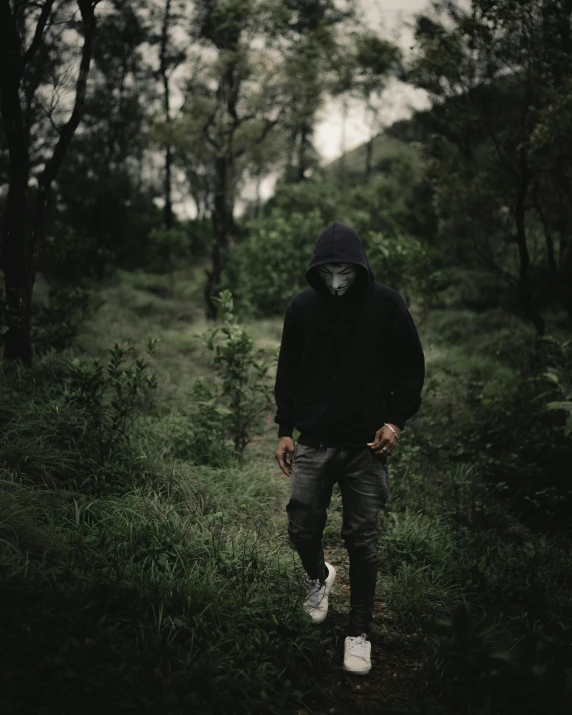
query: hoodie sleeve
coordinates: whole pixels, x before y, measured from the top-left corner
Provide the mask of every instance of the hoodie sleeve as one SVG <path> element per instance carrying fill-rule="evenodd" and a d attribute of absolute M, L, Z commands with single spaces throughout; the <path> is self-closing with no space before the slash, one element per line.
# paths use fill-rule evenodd
<path fill-rule="evenodd" d="M 392 335 L 388 366 L 390 381 L 390 395 L 388 400 L 387 417 L 387 422 L 403 429 L 406 421 L 416 414 L 421 404 L 421 394 L 425 377 L 425 363 L 423 351 L 417 330 L 410 312 L 406 310 L 395 327 Z"/>
<path fill-rule="evenodd" d="M 292 436 L 294 425 L 294 418 L 293 413 L 294 405 L 295 383 L 298 370 L 298 365 L 300 353 L 299 330 L 295 317 L 291 302 L 286 310 L 283 328 L 278 361 L 274 393 L 277 410 L 275 415 L 274 422 L 279 424 L 278 437 L 287 436 Z"/>

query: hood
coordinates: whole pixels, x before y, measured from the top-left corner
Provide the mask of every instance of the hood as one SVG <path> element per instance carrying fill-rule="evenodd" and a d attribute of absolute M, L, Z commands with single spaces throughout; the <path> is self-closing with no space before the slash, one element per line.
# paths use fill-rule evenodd
<path fill-rule="evenodd" d="M 348 296 L 362 294 L 366 286 L 374 281 L 374 275 L 369 264 L 368 259 L 358 234 L 351 228 L 340 222 L 334 222 L 321 233 L 316 241 L 312 257 L 305 272 L 305 279 L 311 287 L 337 301 L 343 300 Z M 354 281 L 343 296 L 335 297 L 329 291 L 317 270 L 319 266 L 328 263 L 350 263 L 359 267 Z"/>

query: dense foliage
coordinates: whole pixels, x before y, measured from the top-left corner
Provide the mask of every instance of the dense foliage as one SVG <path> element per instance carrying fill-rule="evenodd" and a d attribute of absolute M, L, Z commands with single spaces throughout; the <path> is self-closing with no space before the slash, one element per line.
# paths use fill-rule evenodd
<path fill-rule="evenodd" d="M 171 327 L 182 306 L 158 295 L 157 285 L 124 275 L 122 284 L 109 288 L 92 329 L 78 338 L 93 358 L 71 352 L 45 354 L 29 369 L 3 363 L 0 455 L 1 483 L 0 598 L 3 608 L 2 641 L 10 645 L 9 688 L 3 690 L 1 703 L 15 712 L 33 709 L 41 692 L 46 714 L 86 708 L 85 693 L 93 708 L 124 712 L 135 704 L 141 712 L 282 712 L 338 697 L 335 682 L 319 696 L 315 686 L 338 665 L 341 628 L 335 615 L 348 606 L 343 593 L 332 595 L 332 621 L 316 632 L 300 619 L 301 583 L 298 564 L 284 539 L 286 482 L 260 458 L 275 449 L 275 426 L 259 431 L 238 460 L 224 378 L 207 343 L 219 344 L 230 368 L 248 364 L 241 335 L 277 345 L 282 318 L 235 327 L 215 338 L 208 326 L 194 337 Z M 521 712 L 533 715 L 543 701 L 564 715 L 569 700 L 570 628 L 569 469 L 572 441 L 563 412 L 546 410 L 548 404 L 570 396 L 570 344 L 558 338 L 537 342 L 533 332 L 498 310 L 477 314 L 453 306 L 431 310 L 421 335 L 429 364 L 423 410 L 406 428 L 404 444 L 390 466 L 391 500 L 382 516 L 379 598 L 387 608 L 374 648 L 390 648 L 397 658 L 405 637 L 420 661 L 408 702 L 444 715 L 457 711 L 503 713 L 517 704 Z M 336 488 L 324 537 L 331 557 L 342 563 L 340 493 Z M 111 310 L 119 333 L 150 331 L 161 340 L 108 349 L 107 310 Z M 249 414 L 253 429 L 262 415 L 271 421 L 272 409 Z M 35 686 L 23 688 L 31 668 Z M 138 293 L 148 296 L 145 316 Z"/>
<path fill-rule="evenodd" d="M 427 715 L 568 715 L 572 698 L 572 341 L 572 166 L 572 5 L 551 0 L 436 2 L 415 17 L 411 54 L 357 21 L 355 1 L 184 0 L 0 2 L 0 267 L 4 278 L 0 294 L 0 570 L 1 711 L 16 715 L 86 713 L 228 714 L 318 712 L 408 712 Z M 390 468 L 391 497 L 381 517 L 380 566 L 373 644 L 375 675 L 362 690 L 339 676 L 347 598 L 347 553 L 341 545 L 342 502 L 336 486 L 324 535 L 326 551 L 340 572 L 326 623 L 316 631 L 302 617 L 303 573 L 286 539 L 287 484 L 275 462 L 273 374 L 287 303 L 308 285 L 304 275 L 319 233 L 332 221 L 343 221 L 359 233 L 376 279 L 400 291 L 419 329 L 428 367 L 420 412 L 408 422 Z M 327 97 L 340 99 L 345 123 L 350 99 L 363 101 L 371 135 L 368 142 L 323 167 L 313 135 Z M 381 131 L 388 80 L 397 78 L 427 92 L 432 106 Z M 263 202 L 262 183 L 276 177 L 274 196 Z"/>
<path fill-rule="evenodd" d="M 303 276 L 311 258 L 315 242 L 324 227 L 335 220 L 342 221 L 356 230 L 360 236 L 376 279 L 399 290 L 408 303 L 414 295 L 423 310 L 428 309 L 450 283 L 438 250 L 408 232 L 407 209 L 408 191 L 403 191 L 403 183 L 414 179 L 415 172 L 410 162 L 404 157 L 386 165 L 386 171 L 366 186 L 352 189 L 321 179 L 309 180 L 302 185 L 286 185 L 278 188 L 268 213 L 251 219 L 247 222 L 247 236 L 228 254 L 224 284 L 232 290 L 243 313 L 259 317 L 282 314 L 291 297 L 308 286 Z"/>

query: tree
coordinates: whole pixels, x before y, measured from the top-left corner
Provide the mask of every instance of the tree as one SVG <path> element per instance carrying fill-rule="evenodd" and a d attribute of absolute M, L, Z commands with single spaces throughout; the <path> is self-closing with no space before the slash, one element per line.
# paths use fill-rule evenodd
<path fill-rule="evenodd" d="M 373 143 L 379 128 L 379 115 L 382 108 L 387 102 L 383 96 L 388 77 L 401 67 L 402 51 L 395 45 L 368 28 L 362 31 L 353 31 L 336 46 L 332 63 L 333 76 L 328 85 L 328 90 L 334 97 L 342 96 L 342 143 L 339 167 L 342 179 L 345 175 L 345 127 L 349 99 L 354 97 L 365 102 L 370 132 L 370 137 L 366 145 L 365 178 L 369 179 L 372 169 Z"/>
<path fill-rule="evenodd" d="M 402 50 L 391 42 L 380 37 L 372 31 L 368 31 L 362 34 L 354 34 L 356 49 L 357 76 L 355 86 L 365 103 L 369 119 L 370 136 L 366 146 L 366 153 L 365 176 L 366 180 L 370 177 L 372 169 L 373 143 L 379 127 L 379 115 L 384 103 L 383 96 L 389 75 L 399 67 L 402 59 Z"/>
<path fill-rule="evenodd" d="M 330 88 L 330 92 L 334 98 L 341 97 L 342 105 L 340 155 L 338 163 L 339 174 L 342 180 L 344 179 L 346 166 L 346 129 L 350 98 L 354 92 L 354 83 L 357 70 L 357 63 L 353 49 L 352 44 L 342 42 L 337 46 L 333 61 L 333 65 L 335 69 L 334 80 Z"/>
<path fill-rule="evenodd" d="M 317 111 L 324 105 L 326 85 L 326 58 L 324 54 L 324 47 L 333 46 L 332 35 L 324 27 L 316 31 L 295 39 L 284 55 L 285 92 L 287 97 L 286 110 L 283 122 L 288 138 L 288 160 L 285 177 L 287 181 L 300 182 L 306 179 L 310 170 L 317 168 L 321 161 L 313 142 Z"/>
<path fill-rule="evenodd" d="M 286 76 L 289 80 L 286 87 L 289 97 L 288 112 L 284 120 L 284 126 L 288 134 L 290 150 L 285 178 L 289 181 L 304 181 L 310 169 L 319 167 L 319 157 L 312 141 L 318 111 L 323 105 L 326 93 L 334 87 L 333 94 L 339 93 L 340 84 L 343 84 L 342 75 L 348 78 L 349 63 L 340 60 L 339 48 L 344 46 L 343 37 L 349 25 L 356 22 L 356 0 L 347 0 L 345 8 L 341 8 L 332 0 L 284 0 L 288 12 L 281 27 L 282 47 L 284 52 Z M 345 31 L 339 35 L 335 31 L 342 27 Z"/>
<path fill-rule="evenodd" d="M 173 74 L 176 70 L 186 59 L 187 49 L 185 41 L 176 42 L 172 36 L 175 29 L 182 30 L 186 21 L 186 13 L 189 3 L 185 0 L 180 0 L 176 3 L 171 0 L 163 0 L 163 4 L 158 14 L 160 18 L 160 29 L 158 34 L 151 38 L 151 42 L 158 44 L 159 56 L 159 67 L 157 72 L 162 88 L 162 102 L 163 118 L 168 128 L 171 121 L 171 88 L 170 81 Z M 174 216 L 172 206 L 172 182 L 173 150 L 166 131 L 164 150 L 165 163 L 164 174 L 164 224 L 167 230 L 172 230 L 174 223 Z"/>
<path fill-rule="evenodd" d="M 12 8 L 8 0 L 0 0 L 0 107 L 5 138 L 9 154 L 9 188 L 4 212 L 0 245 L 0 266 L 4 272 L 8 329 L 4 335 L 4 350 L 7 358 L 30 362 L 32 354 L 30 335 L 30 311 L 39 253 L 43 241 L 47 207 L 51 188 L 81 118 L 85 101 L 87 80 L 95 43 L 96 23 L 95 11 L 97 0 L 76 0 L 81 19 L 78 24 L 73 17 L 67 21 L 84 36 L 75 88 L 73 108 L 66 122 L 60 126 L 54 124 L 58 137 L 37 179 L 38 183 L 33 210 L 32 226 L 28 230 L 26 217 L 30 172 L 30 136 L 21 95 L 30 106 L 42 79 L 33 59 L 47 50 L 47 36 L 55 25 L 64 19 L 59 14 L 70 10 L 72 3 L 65 3 L 55 12 L 53 0 L 45 0 L 37 12 L 35 3 L 19 3 Z M 24 49 L 28 29 L 32 24 L 34 29 L 31 43 Z"/>
<path fill-rule="evenodd" d="M 252 142 L 240 161 L 242 168 L 238 171 L 237 182 L 237 189 L 241 190 L 241 185 L 247 177 L 255 182 L 255 198 L 252 204 L 248 204 L 243 216 L 253 215 L 257 216 L 261 215 L 262 207 L 261 185 L 263 178 L 274 172 L 279 172 L 285 168 L 285 158 L 287 154 L 287 136 L 282 126 L 277 126 L 262 142 L 256 143 Z"/>
<path fill-rule="evenodd" d="M 118 264 L 131 268 L 146 257 L 145 242 L 150 227 L 156 227 L 160 219 L 159 210 L 154 203 L 153 185 L 142 178 L 143 158 L 149 147 L 146 120 L 155 89 L 149 82 L 151 74 L 142 51 L 150 33 L 142 12 L 136 12 L 132 4 L 124 0 L 112 0 L 98 23 L 98 41 L 95 47 L 81 126 L 63 162 L 54 191 L 56 209 L 51 212 L 54 221 L 48 224 L 49 245 L 40 257 L 40 272 L 45 274 L 45 260 L 52 262 L 52 248 L 56 253 L 63 234 L 61 226 L 71 229 L 77 237 L 78 255 L 74 256 L 75 266 L 73 273 L 76 278 L 82 277 L 80 263 L 93 276 L 101 280 L 109 269 Z"/>
<path fill-rule="evenodd" d="M 183 123 L 189 131 L 188 142 L 192 147 L 198 140 L 204 142 L 203 148 L 198 149 L 211 169 L 206 171 L 212 181 L 212 268 L 208 270 L 204 293 L 208 319 L 217 318 L 217 307 L 211 297 L 219 294 L 224 256 L 234 245 L 237 233 L 234 217 L 234 206 L 237 163 L 253 145 L 261 143 L 280 120 L 284 111 L 284 103 L 278 99 L 281 89 L 272 72 L 274 67 L 267 52 L 253 50 L 254 39 L 274 31 L 275 18 L 272 8 L 259 0 L 200 0 L 195 6 L 193 35 L 197 41 L 216 51 L 215 61 L 205 66 L 203 73 L 195 75 L 186 90 L 194 96 L 185 103 L 186 117 Z M 259 60 L 262 55 L 266 59 L 266 65 Z"/>
<path fill-rule="evenodd" d="M 410 78 L 414 84 L 427 90 L 433 99 L 432 123 L 435 136 L 433 170 L 437 164 L 437 203 L 442 227 L 454 214 L 457 231 L 463 225 L 472 243 L 474 255 L 479 261 L 516 285 L 523 315 L 534 324 L 539 335 L 544 333 L 546 322 L 533 303 L 531 282 L 533 234 L 543 227 L 547 259 L 559 288 L 559 298 L 572 317 L 572 284 L 563 277 L 570 274 L 570 220 L 559 210 L 557 218 L 549 219 L 554 187 L 561 197 L 569 190 L 568 161 L 558 158 L 555 144 L 547 153 L 545 143 L 551 141 L 545 130 L 554 120 L 554 101 L 564 89 L 568 97 L 570 89 L 566 87 L 571 68 L 570 22 L 572 15 L 571 3 L 555 3 L 548 0 L 500 1 L 476 0 L 469 11 L 460 10 L 453 2 L 432 2 L 433 15 L 419 15 L 416 19 L 417 55 L 412 64 Z M 551 245 L 554 232 L 558 233 L 561 244 L 560 256 L 557 260 Z M 469 214 L 463 220 L 458 209 L 460 195 Z M 511 258 L 506 249 L 516 249 L 516 271 L 512 270 Z"/>

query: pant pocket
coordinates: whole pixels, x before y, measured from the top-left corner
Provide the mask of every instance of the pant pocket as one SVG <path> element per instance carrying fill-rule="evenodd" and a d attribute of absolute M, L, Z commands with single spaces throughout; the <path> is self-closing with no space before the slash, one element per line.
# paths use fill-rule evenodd
<path fill-rule="evenodd" d="M 376 466 L 380 480 L 381 480 L 383 498 L 384 506 L 390 497 L 389 478 L 388 459 L 387 455 L 381 454 L 380 455 L 376 454 L 370 449 L 370 451 L 373 462 Z"/>
<path fill-rule="evenodd" d="M 295 446 L 294 457 L 295 458 L 309 448 L 307 447 L 309 446 L 302 444 L 304 443 L 297 442 Z"/>

